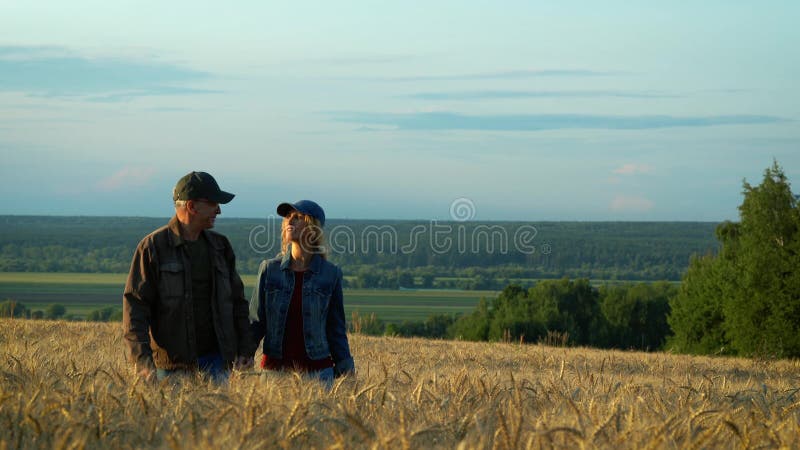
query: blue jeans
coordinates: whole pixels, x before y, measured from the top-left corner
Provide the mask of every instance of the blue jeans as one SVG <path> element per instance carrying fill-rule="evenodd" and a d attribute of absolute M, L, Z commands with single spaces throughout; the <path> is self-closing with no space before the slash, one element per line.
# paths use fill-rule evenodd
<path fill-rule="evenodd" d="M 328 368 L 316 371 L 304 372 L 299 372 L 304 378 L 318 381 L 328 390 L 332 389 L 334 381 L 334 373 L 333 368 Z M 288 373 L 294 371 L 291 369 L 281 369 L 277 370 L 267 369 L 264 373 L 265 375 L 269 373 L 276 374 L 276 375 Z"/>
<path fill-rule="evenodd" d="M 198 369 L 200 373 L 208 377 L 218 385 L 226 384 L 229 378 L 230 372 L 227 370 L 220 354 L 210 354 L 201 356 L 197 360 Z M 159 381 L 163 380 L 175 374 L 188 374 L 192 373 L 181 369 L 170 370 L 168 369 L 157 369 L 157 377 Z"/>
<path fill-rule="evenodd" d="M 308 373 L 308 376 L 318 379 L 328 390 L 332 389 L 334 381 L 334 373 L 333 368 L 328 368 L 318 371 Z"/>

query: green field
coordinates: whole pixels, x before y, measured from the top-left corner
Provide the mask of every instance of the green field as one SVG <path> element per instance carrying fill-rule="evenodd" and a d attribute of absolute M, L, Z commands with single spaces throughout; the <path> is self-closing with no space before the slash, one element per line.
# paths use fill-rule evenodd
<path fill-rule="evenodd" d="M 30 310 L 44 309 L 50 303 L 61 303 L 67 308 L 67 313 L 83 318 L 91 311 L 108 306 L 120 306 L 122 293 L 127 274 L 43 273 L 0 273 L 0 300 L 13 299 L 23 304 Z M 492 298 L 496 293 L 491 291 L 425 290 L 404 290 L 400 291 L 380 290 L 345 290 L 345 309 L 349 318 L 353 311 L 357 311 L 361 316 L 374 313 L 378 318 L 388 322 L 400 322 L 405 320 L 422 321 L 432 314 L 442 313 L 449 314 L 471 312 L 481 297 Z M 246 296 L 249 295 L 255 282 L 255 275 L 243 276 Z"/>

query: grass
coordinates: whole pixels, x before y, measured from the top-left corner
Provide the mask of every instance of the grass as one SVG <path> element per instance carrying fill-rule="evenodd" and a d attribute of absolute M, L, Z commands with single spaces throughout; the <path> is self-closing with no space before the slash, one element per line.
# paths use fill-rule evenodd
<path fill-rule="evenodd" d="M 519 448 L 800 448 L 800 363 L 796 361 L 755 361 L 744 359 L 698 357 L 496 343 L 474 343 L 352 335 L 350 340 L 358 371 L 356 376 L 338 380 L 329 393 L 317 383 L 290 374 L 234 373 L 229 386 L 215 386 L 195 377 L 151 386 L 137 381 L 124 358 L 119 325 L 15 320 L 0 320 L 0 448 L 242 448 L 412 448 L 514 449 Z"/>
<path fill-rule="evenodd" d="M 68 314 L 83 318 L 92 311 L 108 306 L 121 306 L 122 293 L 127 274 L 17 273 L 0 273 L 0 300 L 11 297 L 23 304 L 30 310 L 44 310 L 51 302 L 65 305 Z M 405 320 L 423 321 L 432 314 L 451 314 L 471 312 L 481 297 L 491 297 L 497 294 L 493 291 L 424 290 L 411 290 L 397 291 L 366 289 L 349 289 L 344 291 L 345 299 L 345 310 L 348 317 L 355 311 L 362 315 L 374 314 L 384 321 L 397 323 Z M 255 275 L 242 277 L 245 284 L 245 295 L 249 296 L 255 281 Z"/>
<path fill-rule="evenodd" d="M 408 291 L 356 290 L 345 290 L 344 295 L 346 312 L 349 316 L 352 311 L 357 311 L 362 315 L 367 315 L 373 313 L 379 318 L 388 322 L 400 322 L 404 320 L 423 321 L 432 314 L 444 314 L 467 313 L 473 311 L 481 297 L 491 297 L 497 294 L 492 291 L 434 291 L 430 290 Z"/>

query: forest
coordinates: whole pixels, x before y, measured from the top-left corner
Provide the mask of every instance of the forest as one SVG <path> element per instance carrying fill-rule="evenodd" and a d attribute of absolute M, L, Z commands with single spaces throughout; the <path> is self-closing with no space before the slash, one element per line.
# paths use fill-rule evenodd
<path fill-rule="evenodd" d="M 350 288 L 417 288 L 500 289 L 512 283 L 528 286 L 536 279 L 585 278 L 607 280 L 653 281 L 660 280 L 678 281 L 687 269 L 691 255 L 715 254 L 719 245 L 714 237 L 715 223 L 697 222 L 452 222 L 337 220 L 331 218 L 326 226 L 329 258 L 343 268 Z M 166 218 L 22 216 L 0 216 L 0 272 L 49 272 L 126 273 L 136 244 L 147 234 L 167 222 Z M 220 217 L 215 229 L 229 237 L 237 256 L 238 271 L 243 274 L 254 274 L 261 260 L 275 256 L 279 249 L 279 221 L 274 219 L 241 219 Z"/>

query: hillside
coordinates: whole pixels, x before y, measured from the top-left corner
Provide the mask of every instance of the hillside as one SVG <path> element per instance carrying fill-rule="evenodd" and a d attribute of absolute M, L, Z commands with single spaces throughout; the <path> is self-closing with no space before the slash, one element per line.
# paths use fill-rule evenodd
<path fill-rule="evenodd" d="M 123 356 L 119 324 L 0 320 L 0 448 L 139 448 L 143 447 L 198 448 L 544 448 L 651 448 L 800 447 L 800 364 L 796 361 L 763 361 L 545 347 L 538 345 L 494 344 L 355 336 L 350 337 L 359 372 L 355 379 L 342 379 L 327 393 L 316 384 L 293 376 L 267 376 L 253 372 L 235 375 L 229 387 L 217 388 L 191 379 L 177 385 L 151 386 L 133 382 Z"/>

